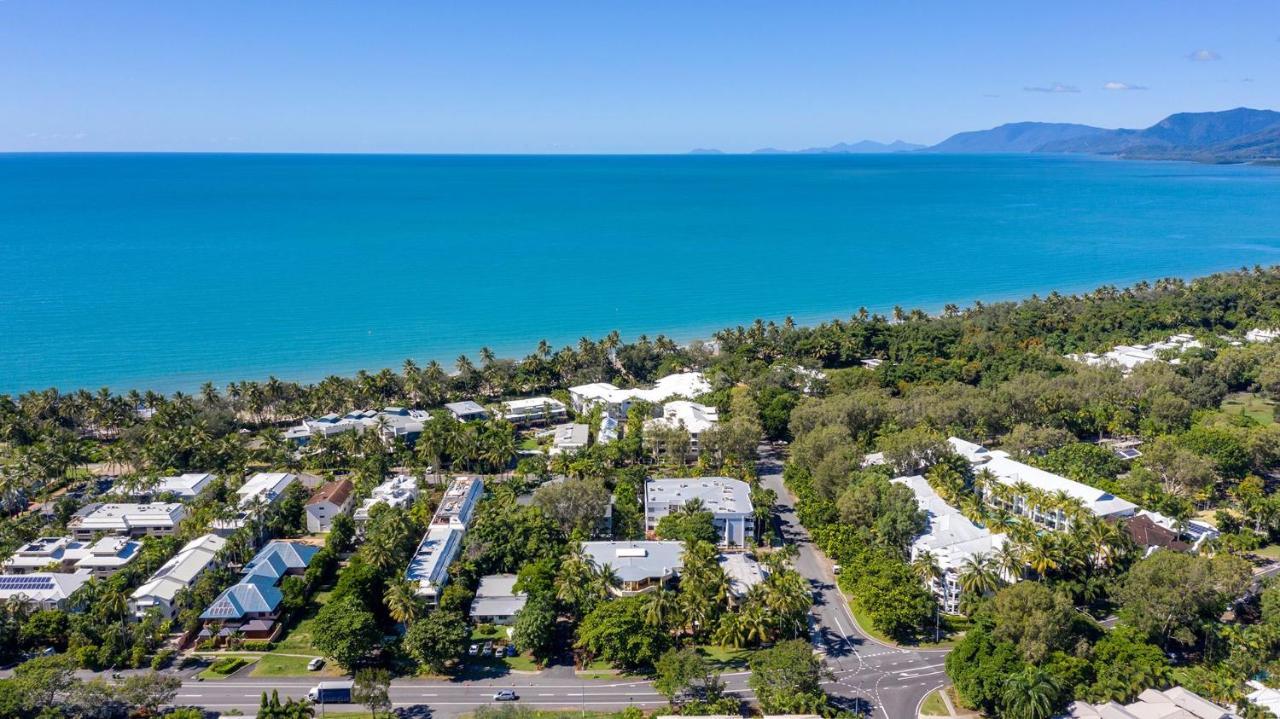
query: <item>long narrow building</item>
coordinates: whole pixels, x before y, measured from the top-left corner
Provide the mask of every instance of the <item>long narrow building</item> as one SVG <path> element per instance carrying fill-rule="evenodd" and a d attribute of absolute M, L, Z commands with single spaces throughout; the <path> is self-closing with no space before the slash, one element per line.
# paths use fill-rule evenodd
<path fill-rule="evenodd" d="M 438 603 L 440 594 L 449 581 L 448 569 L 460 551 L 465 533 L 484 491 L 482 479 L 476 477 L 462 477 L 451 482 L 437 510 L 406 571 L 406 578 L 415 585 L 417 594 L 433 605 Z"/>

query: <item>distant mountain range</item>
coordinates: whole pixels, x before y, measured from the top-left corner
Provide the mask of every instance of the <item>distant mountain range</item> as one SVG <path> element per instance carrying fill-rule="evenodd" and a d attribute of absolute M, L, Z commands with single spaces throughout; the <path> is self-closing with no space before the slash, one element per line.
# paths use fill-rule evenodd
<path fill-rule="evenodd" d="M 927 149 L 928 152 L 949 153 L 1076 153 L 1112 155 L 1130 159 L 1167 160 L 1185 160 L 1227 163 L 1280 159 L 1280 112 L 1241 108 L 1226 111 L 1174 114 L 1145 129 L 1110 129 L 1074 124 L 1028 122 L 1007 124 L 988 130 L 959 133 Z"/>
<path fill-rule="evenodd" d="M 935 145 L 927 147 L 898 140 L 887 144 L 868 140 L 792 151 L 769 148 L 758 149 L 750 154 L 856 154 L 909 152 L 954 153 L 1066 153 L 1109 155 L 1130 159 L 1159 160 L 1186 160 L 1211 163 L 1280 162 L 1280 112 L 1243 108 L 1224 111 L 1174 114 L 1145 129 L 1111 129 L 1071 123 L 1020 122 L 1002 125 L 991 129 L 958 133 Z M 691 154 L 723 154 L 719 150 L 697 149 Z"/>

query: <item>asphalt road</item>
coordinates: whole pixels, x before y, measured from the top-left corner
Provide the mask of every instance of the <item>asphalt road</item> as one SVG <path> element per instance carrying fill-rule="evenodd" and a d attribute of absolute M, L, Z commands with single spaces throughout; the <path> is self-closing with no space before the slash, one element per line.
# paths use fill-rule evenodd
<path fill-rule="evenodd" d="M 947 682 L 943 665 L 947 650 L 918 650 L 897 648 L 880 643 L 863 634 L 851 615 L 847 604 L 836 585 L 830 562 L 812 543 L 809 535 L 794 513 L 794 499 L 781 481 L 781 461 L 770 449 L 762 447 L 759 468 L 762 484 L 777 493 L 778 504 L 776 512 L 785 541 L 797 545 L 799 551 L 795 566 L 813 585 L 812 635 L 815 649 L 824 653 L 836 680 L 826 687 L 827 691 L 850 709 L 858 709 L 884 719 L 909 719 L 917 715 L 919 705 L 928 693 Z"/>
<path fill-rule="evenodd" d="M 812 544 L 808 534 L 795 515 L 792 498 L 781 480 L 781 461 L 769 447 L 761 447 L 760 475 L 764 486 L 774 490 L 779 497 L 777 513 L 784 539 L 798 546 L 797 569 L 810 580 L 815 594 L 811 621 L 813 647 L 824 656 L 832 675 L 825 688 L 839 704 L 880 719 L 912 719 L 925 695 L 945 683 L 944 650 L 910 650 L 884 645 L 866 636 L 856 625 L 838 588 L 828 560 Z M 653 709 L 667 704 L 647 681 L 578 679 L 570 667 L 558 666 L 536 674 L 511 674 L 491 679 L 464 681 L 395 680 L 389 693 L 393 706 L 412 717 L 448 719 L 494 703 L 491 696 L 500 689 L 514 689 L 520 696 L 519 704 L 544 709 L 595 711 L 617 709 L 630 704 Z M 218 681 L 185 680 L 174 704 L 198 706 L 221 712 L 235 710 L 249 717 L 255 713 L 262 693 L 277 690 L 281 698 L 302 698 L 322 677 L 266 679 L 235 676 Z M 745 700 L 754 698 L 747 684 L 748 671 L 723 674 L 727 690 Z M 358 711 L 362 708 L 345 704 L 317 708 L 317 712 Z"/>

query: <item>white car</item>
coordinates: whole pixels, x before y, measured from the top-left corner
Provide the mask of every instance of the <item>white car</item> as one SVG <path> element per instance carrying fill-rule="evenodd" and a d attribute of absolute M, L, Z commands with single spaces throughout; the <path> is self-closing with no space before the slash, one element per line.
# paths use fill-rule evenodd
<path fill-rule="evenodd" d="M 508 690 L 501 690 L 495 693 L 493 697 L 493 701 L 515 701 L 520 698 L 514 690 L 506 689 Z"/>
<path fill-rule="evenodd" d="M 325 661 L 323 658 L 317 657 L 309 661 L 307 665 L 307 671 L 317 671 L 324 667 Z"/>

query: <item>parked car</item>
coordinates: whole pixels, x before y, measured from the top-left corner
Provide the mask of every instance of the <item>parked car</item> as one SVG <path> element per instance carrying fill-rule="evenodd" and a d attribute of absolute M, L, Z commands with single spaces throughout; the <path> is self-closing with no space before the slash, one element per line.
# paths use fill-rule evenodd
<path fill-rule="evenodd" d="M 325 661 L 323 658 L 317 657 L 309 661 L 307 665 L 307 671 L 317 671 L 324 667 Z"/>
<path fill-rule="evenodd" d="M 475 656 L 479 654 L 479 645 L 475 644 L 470 644 L 468 651 L 468 655 Z"/>
<path fill-rule="evenodd" d="M 514 657 L 518 655 L 518 652 L 515 646 L 509 643 L 505 648 L 505 655 L 509 657 Z"/>
<path fill-rule="evenodd" d="M 493 697 L 493 701 L 515 701 L 519 699 L 519 697 L 515 691 L 507 689 L 509 690 L 501 690 L 495 693 Z"/>
<path fill-rule="evenodd" d="M 493 653 L 494 646 L 492 641 L 486 641 L 483 646 L 481 651 L 481 655 L 485 657 L 493 656 L 494 652 Z"/>

